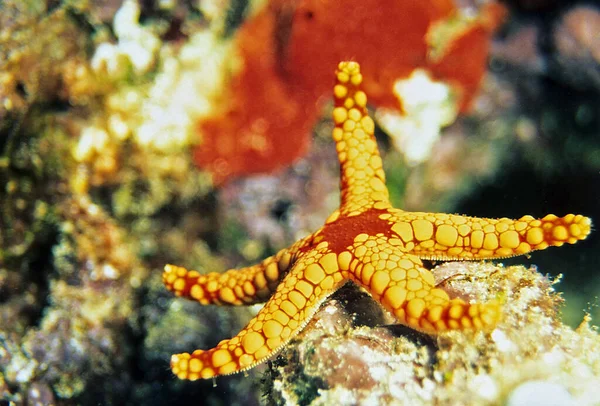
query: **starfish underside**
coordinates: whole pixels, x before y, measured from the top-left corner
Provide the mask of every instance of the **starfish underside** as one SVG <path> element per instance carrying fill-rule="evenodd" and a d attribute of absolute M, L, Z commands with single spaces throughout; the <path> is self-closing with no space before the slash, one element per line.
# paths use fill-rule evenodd
<path fill-rule="evenodd" d="M 423 267 L 422 259 L 449 260 L 477 260 L 508 257 L 584 239 L 590 233 L 591 221 L 586 216 L 569 214 L 561 218 L 551 214 L 541 219 L 525 216 L 517 220 L 480 218 L 440 213 L 408 212 L 391 207 L 382 164 L 374 136 L 374 124 L 366 109 L 367 97 L 360 87 L 362 79 L 358 62 L 341 62 L 338 67 L 334 90 L 333 135 L 341 167 L 341 205 L 319 230 L 254 266 L 217 273 L 202 274 L 172 265 L 166 265 L 163 278 L 166 287 L 177 295 L 198 301 L 202 304 L 247 305 L 268 301 L 262 309 L 236 337 L 221 341 L 215 348 L 173 355 L 170 366 L 177 377 L 190 380 L 213 377 L 243 371 L 267 360 L 303 328 L 327 297 L 349 280 L 363 287 L 403 324 L 424 332 L 433 334 L 447 330 L 468 329 L 492 329 L 499 320 L 501 311 L 499 302 L 468 303 L 460 299 L 450 299 L 446 292 L 435 287 L 433 274 Z"/>

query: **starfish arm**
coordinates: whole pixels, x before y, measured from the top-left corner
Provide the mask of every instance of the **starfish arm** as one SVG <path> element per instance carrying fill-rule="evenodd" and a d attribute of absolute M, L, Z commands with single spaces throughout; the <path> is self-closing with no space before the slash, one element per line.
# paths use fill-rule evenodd
<path fill-rule="evenodd" d="M 350 263 L 350 279 L 364 288 L 403 324 L 427 333 L 437 333 L 448 330 L 467 329 L 492 329 L 500 319 L 500 306 L 496 301 L 470 304 L 460 299 L 450 299 L 445 291 L 435 287 L 434 277 L 430 271 L 424 268 L 420 259 L 414 255 L 403 253 L 398 247 L 386 242 L 383 237 L 371 237 L 354 248 L 354 253 L 361 256 Z"/>
<path fill-rule="evenodd" d="M 571 214 L 561 217 L 550 214 L 540 219 L 536 219 L 528 215 L 516 220 L 505 218 L 497 219 L 481 218 L 438 213 L 405 212 L 400 210 L 392 209 L 383 217 L 392 224 L 391 229 L 404 243 L 405 250 L 424 259 L 447 260 L 471 260 L 501 258 L 524 254 L 536 250 L 541 250 L 551 246 L 560 246 L 566 243 L 572 244 L 587 237 L 591 229 L 591 220 L 587 217 Z"/>
<path fill-rule="evenodd" d="M 213 272 L 206 274 L 201 274 L 194 270 L 188 270 L 182 267 L 169 264 L 165 266 L 163 274 L 163 284 L 177 296 L 197 301 L 204 305 L 208 304 L 229 305 L 246 305 L 265 302 L 275 289 L 280 281 L 288 272 L 296 245 L 289 249 L 285 249 L 253 266 L 237 269 L 232 269 L 222 273 Z"/>
<path fill-rule="evenodd" d="M 235 373 L 251 368 L 272 356 L 304 327 L 317 310 L 320 304 L 343 283 L 343 278 L 337 267 L 332 265 L 331 260 L 335 255 L 315 250 L 306 253 L 297 261 L 271 298 L 261 310 L 237 336 L 231 339 L 221 341 L 216 347 L 209 350 L 197 350 L 192 353 L 173 354 L 171 361 L 171 369 L 181 379 L 195 380 L 201 378 L 207 379 L 215 376 Z"/>
<path fill-rule="evenodd" d="M 354 62 L 340 62 L 336 76 L 337 81 L 334 90 L 334 102 L 333 119 L 335 123 L 333 135 L 341 167 L 341 214 L 353 216 L 361 213 L 370 207 L 385 208 L 389 207 L 389 197 L 381 159 L 374 135 L 374 121 L 369 117 L 366 107 L 367 99 L 366 95 L 360 88 L 362 77 L 358 64 Z"/>

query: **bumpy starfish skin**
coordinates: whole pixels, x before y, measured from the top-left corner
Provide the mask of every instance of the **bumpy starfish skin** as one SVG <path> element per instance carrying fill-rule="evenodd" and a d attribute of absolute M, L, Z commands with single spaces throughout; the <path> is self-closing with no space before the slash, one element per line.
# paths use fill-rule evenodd
<path fill-rule="evenodd" d="M 333 134 L 341 167 L 341 205 L 316 232 L 254 266 L 205 275 L 167 264 L 163 276 L 164 284 L 178 296 L 183 296 L 205 304 L 242 305 L 268 301 L 264 307 L 236 337 L 222 341 L 213 349 L 172 355 L 171 368 L 178 378 L 193 380 L 238 372 L 253 367 L 269 358 L 302 329 L 326 298 L 348 280 L 362 286 L 403 324 L 427 333 L 436 333 L 451 329 L 492 329 L 500 318 L 500 305 L 496 302 L 470 304 L 458 299 L 450 299 L 446 292 L 435 287 L 433 274 L 424 268 L 421 259 L 453 260 L 473 260 L 508 257 L 584 239 L 590 233 L 591 221 L 587 217 L 570 214 L 560 218 L 551 214 L 541 219 L 525 216 L 517 220 L 476 218 L 450 214 L 407 212 L 390 207 L 382 163 L 374 136 L 374 124 L 366 109 L 367 97 L 360 87 L 362 77 L 356 62 L 341 62 L 337 72 L 337 83 L 334 88 L 335 107 L 333 111 L 335 126 Z"/>

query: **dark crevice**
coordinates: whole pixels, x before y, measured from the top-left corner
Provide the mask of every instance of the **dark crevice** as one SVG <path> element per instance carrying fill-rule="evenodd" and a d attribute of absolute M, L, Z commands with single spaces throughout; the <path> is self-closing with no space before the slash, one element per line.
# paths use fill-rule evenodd
<path fill-rule="evenodd" d="M 55 10 L 61 5 L 61 0 L 47 0 L 46 3 L 46 13 L 49 14 L 50 14 Z"/>
<path fill-rule="evenodd" d="M 244 22 L 248 9 L 248 0 L 232 0 L 227 10 L 225 18 L 225 26 L 224 37 L 229 37 L 233 35 L 240 25 Z"/>
<path fill-rule="evenodd" d="M 93 23 L 89 21 L 86 15 L 75 8 L 71 7 L 66 7 L 65 10 L 67 14 L 76 25 L 85 32 L 91 36 L 97 32 L 98 28 Z M 111 32 L 113 32 L 112 28 L 112 24 L 106 24 L 102 26 L 107 29 Z M 93 50 L 93 45 L 92 41 L 89 41 L 87 50 L 88 52 Z"/>
<path fill-rule="evenodd" d="M 15 88 L 16 92 L 22 97 L 26 99 L 29 93 L 27 92 L 25 84 L 21 81 L 17 81 Z"/>
<path fill-rule="evenodd" d="M 30 324 L 39 327 L 44 315 L 45 309 L 51 305 L 49 295 L 49 289 L 50 277 L 55 271 L 53 266 L 54 258 L 53 249 L 59 240 L 59 233 L 57 228 L 52 226 L 45 237 L 39 240 L 30 247 L 26 258 L 32 258 L 25 266 L 28 268 L 29 275 L 28 282 L 34 285 L 38 288 L 36 305 L 30 314 Z"/>
<path fill-rule="evenodd" d="M 270 210 L 271 216 L 281 224 L 285 224 L 289 223 L 291 210 L 295 204 L 289 199 L 285 198 L 281 198 L 276 200 L 272 206 Z"/>

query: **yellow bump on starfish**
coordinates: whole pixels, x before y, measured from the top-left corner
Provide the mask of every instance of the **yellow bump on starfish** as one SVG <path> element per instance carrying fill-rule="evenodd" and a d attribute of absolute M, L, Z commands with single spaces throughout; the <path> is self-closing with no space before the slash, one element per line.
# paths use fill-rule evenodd
<path fill-rule="evenodd" d="M 485 303 L 468 303 L 460 299 L 450 299 L 446 292 L 436 287 L 432 273 L 423 267 L 422 259 L 455 260 L 477 260 L 518 255 L 585 239 L 590 232 L 592 220 L 581 215 L 570 214 L 560 218 L 551 214 L 539 220 L 527 215 L 517 220 L 479 218 L 449 214 L 408 212 L 393 208 L 390 203 L 380 156 L 374 136 L 374 124 L 366 109 L 367 97 L 360 87 L 362 79 L 358 62 L 341 62 L 336 73 L 337 82 L 334 88 L 333 135 L 341 168 L 341 205 L 318 231 L 254 266 L 205 275 L 173 265 L 164 266 L 163 280 L 166 287 L 177 295 L 206 304 L 240 305 L 268 301 L 262 309 L 237 336 L 220 342 L 215 348 L 173 355 L 170 366 L 177 377 L 190 380 L 203 379 L 247 370 L 271 357 L 305 326 L 323 301 L 344 283 L 349 280 L 363 287 L 402 323 L 418 330 L 433 334 L 445 331 L 466 329 L 489 330 L 497 324 L 502 309 L 496 301 Z"/>

